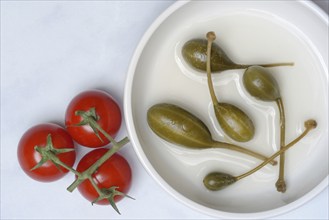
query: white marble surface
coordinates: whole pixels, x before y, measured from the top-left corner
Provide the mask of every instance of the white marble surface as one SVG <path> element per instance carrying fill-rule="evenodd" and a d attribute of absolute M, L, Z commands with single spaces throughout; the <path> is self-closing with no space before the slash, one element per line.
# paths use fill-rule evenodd
<path fill-rule="evenodd" d="M 113 95 L 122 106 L 125 77 L 131 56 L 141 37 L 157 16 L 173 3 L 173 1 L 1 1 L 1 219 L 158 219 L 211 219 L 211 217 L 190 209 L 173 198 L 160 187 L 147 173 L 138 160 L 130 143 L 121 151 L 131 164 L 134 177 L 130 193 L 136 200 L 125 199 L 117 204 L 123 215 L 118 215 L 108 206 L 92 206 L 75 191 L 71 194 L 65 188 L 72 182 L 73 176 L 69 175 L 58 181 L 50 184 L 36 182 L 27 177 L 20 169 L 16 157 L 17 144 L 24 131 L 33 125 L 44 122 L 54 122 L 63 124 L 65 108 L 72 97 L 81 91 L 92 88 L 104 89 Z M 275 219 L 328 219 L 328 188 L 311 201 L 291 212 L 274 218 Z M 315 1 L 328 12 L 328 1 Z M 127 134 L 124 122 L 118 137 L 123 137 Z"/>

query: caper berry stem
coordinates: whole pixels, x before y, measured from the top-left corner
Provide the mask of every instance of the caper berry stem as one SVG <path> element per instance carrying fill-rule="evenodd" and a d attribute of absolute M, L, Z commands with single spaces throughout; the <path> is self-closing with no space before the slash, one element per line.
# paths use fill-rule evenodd
<path fill-rule="evenodd" d="M 287 145 L 284 147 L 283 147 L 278 151 L 262 163 L 256 167 L 249 171 L 241 175 L 234 177 L 236 181 L 237 181 L 250 175 L 262 168 L 275 158 L 280 155 L 293 146 L 298 142 L 304 137 L 307 135 L 310 130 L 314 129 L 317 125 L 316 121 L 311 119 L 312 120 L 309 120 L 304 123 L 305 127 L 306 128 L 302 134 L 301 134 Z"/>
<path fill-rule="evenodd" d="M 226 173 L 218 172 L 212 172 L 206 175 L 203 180 L 204 186 L 209 190 L 213 191 L 217 191 L 223 189 L 228 186 L 236 182 L 241 179 L 250 175 L 257 171 L 267 164 L 272 160 L 293 146 L 306 135 L 309 131 L 317 126 L 317 124 L 315 120 L 309 120 L 304 123 L 306 130 L 298 137 L 286 146 L 283 147 L 264 162 L 253 169 L 241 175 L 236 177 Z"/>
<path fill-rule="evenodd" d="M 233 144 L 221 142 L 215 142 L 213 145 L 213 147 L 218 148 L 227 149 L 235 151 L 249 155 L 259 159 L 263 161 L 267 161 L 268 159 L 269 158 L 265 156 L 256 152 L 250 150 L 246 148 L 241 147 Z M 272 159 L 269 163 L 273 165 L 273 166 L 277 164 L 277 161 L 273 160 Z"/>
<path fill-rule="evenodd" d="M 252 66 L 259 66 L 267 68 L 270 67 L 287 66 L 292 66 L 295 64 L 292 62 L 280 62 L 282 63 L 278 63 L 262 64 L 238 64 L 234 65 L 234 69 L 245 69 Z"/>
<path fill-rule="evenodd" d="M 282 98 L 278 98 L 276 101 L 279 110 L 280 116 L 280 149 L 282 149 L 285 145 L 285 118 L 284 107 L 283 103 Z M 285 158 L 285 154 L 284 152 L 280 154 L 279 174 L 278 181 L 277 179 L 276 185 L 277 191 L 280 192 L 284 193 L 286 190 L 286 185 L 284 177 Z"/>
<path fill-rule="evenodd" d="M 212 80 L 211 71 L 211 59 L 207 58 L 206 65 L 207 74 L 207 78 L 208 86 L 210 94 L 213 104 L 214 105 L 218 105 L 218 101 L 216 96 L 215 93 Z M 216 38 L 216 36 L 214 32 L 208 32 L 206 36 L 207 36 L 208 43 L 207 48 L 207 57 L 211 57 L 211 51 L 212 43 Z"/>

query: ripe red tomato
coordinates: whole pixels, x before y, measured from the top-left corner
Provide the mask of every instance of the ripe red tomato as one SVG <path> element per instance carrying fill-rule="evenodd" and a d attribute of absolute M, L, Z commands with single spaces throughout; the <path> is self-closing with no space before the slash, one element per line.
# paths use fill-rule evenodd
<path fill-rule="evenodd" d="M 77 111 L 88 111 L 94 108 L 97 116 L 96 120 L 98 125 L 107 133 L 114 138 L 119 130 L 121 123 L 122 119 L 121 112 L 120 108 L 116 101 L 107 93 L 103 91 L 97 90 L 88 90 L 77 95 L 70 103 L 66 111 L 65 120 L 65 124 L 69 133 L 75 141 L 81 145 L 88 147 L 95 148 L 104 146 L 110 142 L 100 131 L 99 134 L 100 138 L 96 135 L 93 129 L 89 125 L 75 126 L 83 121 L 83 117 L 79 115 L 75 115 Z"/>
<path fill-rule="evenodd" d="M 92 174 L 92 178 L 95 182 L 98 188 L 102 189 L 109 188 L 113 186 L 118 186 L 117 190 L 125 194 L 127 193 L 129 189 L 131 184 L 132 176 L 130 165 L 124 157 L 117 153 L 115 153 L 107 160 Z M 109 150 L 101 147 L 100 149 L 96 149 L 86 154 L 79 162 L 77 169 L 78 172 L 82 172 L 89 168 L 93 164 Z M 99 197 L 99 195 L 88 178 L 78 186 L 79 192 L 88 200 L 92 202 Z M 106 199 L 102 199 L 95 204 L 106 205 L 110 202 Z M 114 198 L 114 203 L 120 200 L 124 197 L 120 195 L 116 195 Z"/>
<path fill-rule="evenodd" d="M 32 127 L 25 132 L 19 142 L 18 147 L 17 154 L 20 165 L 23 170 L 27 175 L 36 180 L 44 182 L 49 182 L 57 180 L 64 176 L 68 171 L 68 170 L 62 167 L 58 167 L 52 162 L 48 160 L 39 167 L 31 171 L 33 167 L 38 164 L 42 157 L 41 154 L 34 149 L 36 145 L 44 149 L 47 144 L 47 138 L 49 134 L 51 138 L 54 149 L 61 149 L 65 148 L 74 149 L 74 143 L 72 139 L 68 133 L 61 126 L 54 124 L 49 123 L 47 124 L 42 124 Z M 62 162 L 71 167 L 73 166 L 76 158 L 76 154 L 74 150 L 69 152 L 57 154 L 57 156 Z"/>

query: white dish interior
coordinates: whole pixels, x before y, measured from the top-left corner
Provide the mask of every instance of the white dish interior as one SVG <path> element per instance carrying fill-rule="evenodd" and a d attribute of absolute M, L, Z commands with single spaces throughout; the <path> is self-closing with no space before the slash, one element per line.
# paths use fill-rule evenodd
<path fill-rule="evenodd" d="M 157 19 L 146 33 L 140 43 L 132 60 L 127 79 L 125 95 L 125 117 L 130 138 L 140 160 L 151 175 L 170 193 L 185 204 L 211 215 L 219 217 L 243 217 L 260 218 L 273 216 L 290 210 L 309 200 L 328 185 L 328 36 L 328 19 L 310 3 L 291 1 L 206 1 L 177 2 Z M 228 172 L 233 175 L 239 175 L 256 166 L 260 161 L 236 152 L 215 149 L 207 150 L 192 150 L 176 146 L 161 139 L 152 132 L 147 123 L 146 116 L 147 111 L 152 105 L 163 102 L 177 104 L 199 117 L 209 127 L 214 139 L 236 143 L 225 136 L 215 120 L 205 74 L 194 70 L 188 66 L 182 58 L 180 51 L 183 44 L 193 38 L 204 38 L 207 31 L 214 31 L 217 35 L 216 41 L 227 53 L 234 62 L 248 64 L 257 63 L 294 62 L 294 67 L 277 67 L 268 69 L 279 83 L 286 112 L 286 141 L 290 142 L 304 131 L 304 121 L 311 118 L 318 122 L 318 127 L 312 131 L 301 141 L 286 153 L 286 181 L 288 186 L 286 194 L 277 192 L 274 185 L 278 176 L 278 166 L 268 165 L 258 172 L 221 191 L 216 192 L 208 191 L 203 185 L 202 181 L 205 175 L 212 171 Z M 269 103 L 256 100 L 247 93 L 242 84 L 242 75 L 244 70 L 230 70 L 212 76 L 219 100 L 234 104 L 245 110 L 254 121 L 256 129 L 255 137 L 250 142 L 237 144 L 269 156 L 279 149 L 279 123 L 278 111 L 275 103 Z"/>

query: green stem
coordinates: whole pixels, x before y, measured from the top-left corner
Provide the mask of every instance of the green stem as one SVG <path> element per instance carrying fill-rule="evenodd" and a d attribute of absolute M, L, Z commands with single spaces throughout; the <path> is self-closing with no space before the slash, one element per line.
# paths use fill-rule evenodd
<path fill-rule="evenodd" d="M 98 119 L 99 121 L 99 117 L 96 113 L 96 112 L 95 108 L 91 108 L 87 111 L 81 111 L 79 110 L 75 112 L 76 115 L 81 116 L 83 120 L 78 124 L 74 126 L 83 126 L 88 125 L 92 128 L 96 135 L 101 140 L 102 140 L 98 133 L 98 131 L 102 133 L 113 145 L 111 149 L 110 149 L 100 158 L 92 165 L 86 170 L 78 175 L 77 176 L 76 180 L 66 189 L 71 192 L 80 184 L 85 180 L 91 178 L 91 176 L 96 170 L 100 166 L 129 141 L 128 137 L 126 137 L 119 142 L 116 142 L 113 137 L 107 133 L 104 129 L 101 128 L 97 122 Z"/>
<path fill-rule="evenodd" d="M 79 176 L 80 174 L 80 173 L 71 167 L 67 165 L 60 160 L 59 159 L 56 155 L 51 152 L 50 151 L 49 157 L 50 155 L 50 160 L 54 163 L 59 165 L 72 172 L 76 175 Z"/>
<path fill-rule="evenodd" d="M 285 119 L 284 106 L 281 98 L 278 98 L 276 101 L 279 110 L 280 116 L 280 149 L 282 149 L 285 145 Z M 284 193 L 286 190 L 286 185 L 284 177 L 285 158 L 285 154 L 284 152 L 280 154 L 279 174 L 278 181 L 277 179 L 276 185 L 277 191 Z"/>
<path fill-rule="evenodd" d="M 95 182 L 92 176 L 88 176 L 88 180 L 90 181 L 94 188 L 97 192 L 100 197 L 102 194 L 103 194 Z"/>
<path fill-rule="evenodd" d="M 76 110 L 75 115 L 82 117 L 82 121 L 79 123 L 72 126 L 83 126 L 87 125 L 91 127 L 93 130 L 96 136 L 102 141 L 103 141 L 98 132 L 100 132 L 114 145 L 118 144 L 117 143 L 114 139 L 114 138 L 109 135 L 97 122 L 100 118 L 97 114 L 96 111 L 97 110 L 93 107 L 86 111 Z"/>
<path fill-rule="evenodd" d="M 249 155 L 259 159 L 265 161 L 269 158 L 263 155 L 248 149 L 235 145 L 227 143 L 221 142 L 215 142 L 213 145 L 213 147 L 218 148 L 233 150 L 235 151 Z M 274 166 L 275 165 L 278 163 L 274 160 L 269 162 L 271 163 L 270 164 Z"/>
<path fill-rule="evenodd" d="M 264 64 L 251 64 L 253 65 L 249 64 L 237 64 L 234 66 L 236 70 L 237 69 L 245 69 L 251 66 L 259 66 L 267 68 L 270 67 L 287 66 L 292 66 L 295 64 L 292 62 L 280 62 L 282 63 L 278 63 Z"/>
<path fill-rule="evenodd" d="M 73 126 L 80 126 L 89 125 L 94 131 L 97 137 L 102 141 L 103 141 L 99 135 L 98 131 L 102 133 L 113 145 L 111 149 L 110 149 L 100 158 L 86 170 L 81 173 L 69 166 L 62 162 L 56 155 L 62 153 L 66 153 L 75 149 L 67 148 L 58 149 L 53 147 L 51 136 L 50 133 L 47 137 L 47 143 L 45 147 L 35 146 L 35 150 L 41 154 L 41 160 L 31 170 L 36 169 L 40 167 L 49 160 L 51 161 L 60 169 L 59 165 L 68 170 L 72 172 L 77 176 L 75 181 L 66 189 L 71 192 L 80 184 L 87 179 L 91 182 L 93 186 L 99 195 L 100 199 L 107 196 L 113 208 L 120 214 L 120 213 L 115 204 L 113 197 L 116 195 L 123 195 L 123 193 L 117 191 L 115 186 L 111 188 L 111 195 L 105 195 L 102 191 L 97 185 L 91 175 L 106 161 L 114 154 L 124 146 L 129 141 L 128 137 L 123 138 L 121 141 L 117 142 L 105 131 L 98 125 L 97 121 L 99 118 L 96 113 L 95 108 L 92 108 L 88 111 L 76 111 L 75 114 L 80 116 L 84 119 L 80 123 Z"/>
<path fill-rule="evenodd" d="M 129 142 L 129 140 L 126 136 L 125 138 L 120 141 L 121 142 L 116 142 L 116 144 L 110 149 L 100 158 L 92 165 L 86 170 L 80 174 L 80 177 L 78 174 L 78 178 L 66 189 L 70 192 L 71 192 L 80 184 L 86 179 L 88 179 L 98 168 L 100 166 L 122 147 L 127 143 Z"/>
<path fill-rule="evenodd" d="M 214 32 L 208 32 L 207 35 L 208 42 L 207 49 L 207 58 L 208 56 L 206 63 L 207 76 L 208 86 L 209 90 L 213 105 L 218 105 L 218 101 L 216 96 L 215 93 L 212 80 L 211 71 L 211 58 L 210 60 L 211 55 L 211 51 L 212 43 L 216 38 L 216 36 Z"/>
<path fill-rule="evenodd" d="M 118 143 L 103 129 L 99 126 L 99 125 L 94 119 L 90 118 L 90 122 L 89 120 L 90 126 L 94 127 L 104 135 L 113 145 L 117 145 Z"/>
<path fill-rule="evenodd" d="M 55 164 L 54 165 L 60 169 L 59 166 L 61 166 L 74 173 L 77 174 L 78 172 L 71 167 L 62 162 L 57 156 L 58 154 L 67 153 L 75 150 L 73 149 L 75 148 L 54 148 L 52 140 L 51 134 L 48 134 L 47 137 L 46 146 L 43 147 L 37 146 L 34 147 L 35 151 L 36 151 L 41 154 L 41 159 L 38 164 L 35 165 L 31 170 L 31 171 L 36 169 L 40 167 L 45 163 L 50 160 L 51 161 Z"/>
<path fill-rule="evenodd" d="M 111 149 L 98 160 L 89 168 L 92 172 L 92 173 L 102 164 L 115 153 L 122 147 L 129 142 L 129 141 L 128 137 L 126 137 L 119 142 L 114 145 L 113 146 Z"/>
<path fill-rule="evenodd" d="M 235 178 L 236 182 L 237 181 L 250 175 L 254 173 L 266 165 L 271 161 L 294 145 L 299 141 L 305 136 L 306 136 L 308 132 L 316 127 L 316 122 L 313 120 L 309 120 L 305 122 L 305 126 L 306 128 L 304 132 L 299 136 L 287 145 L 286 146 L 282 148 L 266 160 L 262 163 L 253 169 L 243 174 L 236 177 Z"/>

